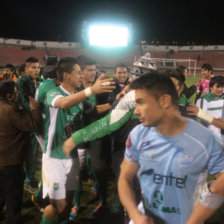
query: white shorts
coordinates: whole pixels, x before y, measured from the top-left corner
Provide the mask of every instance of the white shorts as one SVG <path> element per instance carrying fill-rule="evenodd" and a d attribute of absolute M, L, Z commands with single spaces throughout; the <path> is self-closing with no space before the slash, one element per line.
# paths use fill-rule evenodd
<path fill-rule="evenodd" d="M 51 158 L 43 154 L 42 163 L 42 170 L 43 192 L 43 197 L 44 199 L 47 195 L 52 199 L 58 200 L 61 199 L 65 199 L 66 197 L 66 191 L 73 191 L 77 190 L 79 183 L 79 160 L 78 158 L 70 159 L 59 159 Z"/>

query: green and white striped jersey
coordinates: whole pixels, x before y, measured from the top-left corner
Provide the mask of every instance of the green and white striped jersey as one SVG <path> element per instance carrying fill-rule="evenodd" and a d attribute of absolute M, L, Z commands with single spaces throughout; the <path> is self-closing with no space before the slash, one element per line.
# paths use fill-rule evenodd
<path fill-rule="evenodd" d="M 219 98 L 215 96 L 209 91 L 208 93 L 203 96 L 197 101 L 196 105 L 202 109 L 202 110 L 210 115 L 215 118 L 224 118 L 223 116 L 224 102 L 224 96 L 222 96 Z M 221 129 L 214 126 L 215 125 L 209 124 L 208 123 L 208 128 L 214 133 L 220 137 L 222 137 L 221 134 Z"/>
<path fill-rule="evenodd" d="M 52 158 L 63 159 L 68 159 L 63 152 L 62 147 L 64 142 L 68 136 L 65 130 L 68 126 L 70 128 L 75 126 L 75 129 L 78 129 L 82 127 L 82 119 L 83 107 L 83 103 L 78 104 L 70 108 L 65 110 L 57 108 L 53 105 L 58 98 L 67 96 L 71 94 L 61 86 L 54 88 L 47 93 L 46 104 L 46 109 L 45 132 L 45 143 L 44 154 Z"/>

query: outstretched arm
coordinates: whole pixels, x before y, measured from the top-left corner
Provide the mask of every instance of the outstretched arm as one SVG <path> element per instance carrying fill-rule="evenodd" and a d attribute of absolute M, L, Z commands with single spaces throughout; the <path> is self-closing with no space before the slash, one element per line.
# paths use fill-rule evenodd
<path fill-rule="evenodd" d="M 135 92 L 131 91 L 121 99 L 115 108 L 108 114 L 104 117 L 92 123 L 86 127 L 72 134 L 72 137 L 66 140 L 63 147 L 64 153 L 68 156 L 74 147 L 79 145 L 80 144 L 95 140 L 103 137 L 107 135 L 116 130 L 117 130 L 129 120 L 133 118 L 134 116 L 133 112 L 135 107 L 135 100 L 134 102 Z"/>
<path fill-rule="evenodd" d="M 217 127 L 221 129 L 224 129 L 224 119 L 220 118 L 215 118 L 203 111 L 195 105 L 193 104 L 191 104 L 187 109 L 189 115 L 196 116 L 204 120 L 205 120 L 211 124 L 212 124 Z"/>

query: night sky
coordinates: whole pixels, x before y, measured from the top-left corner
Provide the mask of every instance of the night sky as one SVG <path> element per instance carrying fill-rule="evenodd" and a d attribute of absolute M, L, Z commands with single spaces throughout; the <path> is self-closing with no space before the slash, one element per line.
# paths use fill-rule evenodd
<path fill-rule="evenodd" d="M 69 41 L 75 42 L 80 40 L 83 21 L 90 22 L 97 19 L 107 21 L 115 20 L 117 22 L 128 23 L 132 24 L 133 30 L 133 42 L 137 43 L 141 40 L 146 40 L 149 44 L 153 41 L 159 41 L 159 43 L 170 44 L 176 41 L 180 44 L 192 43 L 199 44 L 224 44 L 224 1 L 198 0 L 179 1 L 146 0 L 129 1 L 125 0 L 67 0 L 38 0 L 40 1 L 32 0 L 27 1 L 21 0 L 3 0 L 1 2 L 0 25 L 0 37 L 26 39 L 30 40 Z"/>

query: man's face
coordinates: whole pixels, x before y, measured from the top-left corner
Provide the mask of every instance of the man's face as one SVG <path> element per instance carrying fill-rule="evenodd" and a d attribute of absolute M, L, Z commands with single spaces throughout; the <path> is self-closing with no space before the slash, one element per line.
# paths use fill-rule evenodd
<path fill-rule="evenodd" d="M 201 75 L 202 74 L 204 78 L 209 79 L 211 78 L 212 71 L 210 71 L 206 69 L 202 69 L 201 71 Z"/>
<path fill-rule="evenodd" d="M 159 100 L 158 100 L 145 89 L 138 89 L 136 90 L 135 91 L 135 95 L 136 107 L 134 113 L 138 115 L 139 115 L 139 120 L 142 124 L 144 126 L 153 126 L 155 127 L 159 125 L 164 117 L 164 111 L 160 104 Z"/>
<path fill-rule="evenodd" d="M 25 70 L 26 73 L 33 79 L 37 79 L 39 75 L 40 71 L 40 67 L 39 63 L 27 63 Z"/>
<path fill-rule="evenodd" d="M 81 76 L 83 80 L 85 80 L 86 83 L 93 83 L 95 79 L 96 75 L 96 65 L 87 65 L 81 72 Z"/>
<path fill-rule="evenodd" d="M 223 95 L 224 87 L 224 86 L 218 86 L 217 83 L 213 85 L 213 88 L 212 86 L 210 90 L 213 95 L 217 97 L 221 97 Z"/>
<path fill-rule="evenodd" d="M 80 66 L 77 64 L 75 64 L 73 68 L 74 68 L 71 74 L 70 75 L 70 84 L 74 87 L 72 88 L 76 89 L 80 88 L 81 84 L 81 77 L 80 72 L 81 74 Z"/>
<path fill-rule="evenodd" d="M 10 77 L 12 77 L 13 73 L 9 68 L 5 68 L 3 71 L 3 74 L 7 75 L 6 74 Z"/>
<path fill-rule="evenodd" d="M 172 77 L 171 78 L 171 79 L 177 91 L 179 98 L 183 90 L 183 85 L 182 88 L 179 84 L 179 82 L 176 78 Z"/>
<path fill-rule="evenodd" d="M 128 76 L 127 68 L 125 67 L 117 67 L 116 70 L 114 77 L 115 75 L 115 77 L 119 82 L 120 83 L 124 83 L 126 80 Z"/>

